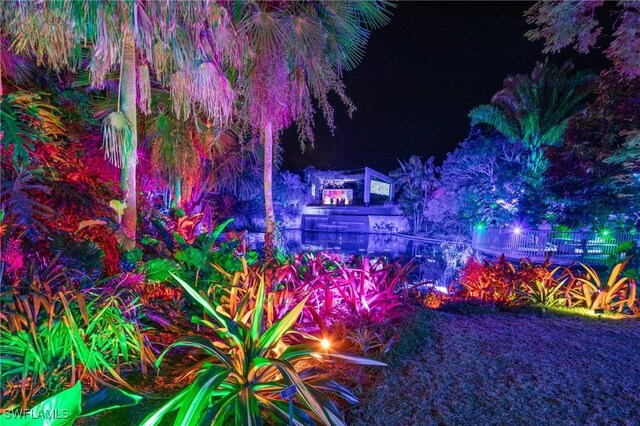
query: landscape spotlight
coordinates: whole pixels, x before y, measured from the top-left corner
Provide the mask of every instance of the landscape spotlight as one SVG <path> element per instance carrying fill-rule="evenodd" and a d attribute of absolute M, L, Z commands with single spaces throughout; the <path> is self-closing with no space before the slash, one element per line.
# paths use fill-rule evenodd
<path fill-rule="evenodd" d="M 323 338 L 320 343 L 322 348 L 326 350 L 330 349 L 330 345 L 331 347 L 329 340 L 325 338 Z"/>
<path fill-rule="evenodd" d="M 513 228 L 513 232 L 516 234 L 520 234 L 522 231 L 522 229 L 518 226 L 517 226 Z"/>

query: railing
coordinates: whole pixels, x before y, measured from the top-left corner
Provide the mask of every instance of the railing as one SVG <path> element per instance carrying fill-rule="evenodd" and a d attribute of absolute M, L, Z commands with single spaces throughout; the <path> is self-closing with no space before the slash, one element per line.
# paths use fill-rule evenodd
<path fill-rule="evenodd" d="M 636 233 L 617 233 L 599 232 L 527 230 L 490 228 L 485 230 L 474 230 L 472 242 L 472 247 L 482 253 L 499 256 L 503 254 L 510 260 L 516 260 L 525 257 L 535 261 L 542 261 L 550 252 L 553 263 L 565 265 L 575 262 L 581 262 L 593 266 L 604 266 L 610 257 L 615 255 L 615 249 L 619 244 L 630 241 L 640 243 L 640 236 Z M 624 258 L 624 252 L 615 256 L 620 259 Z"/>

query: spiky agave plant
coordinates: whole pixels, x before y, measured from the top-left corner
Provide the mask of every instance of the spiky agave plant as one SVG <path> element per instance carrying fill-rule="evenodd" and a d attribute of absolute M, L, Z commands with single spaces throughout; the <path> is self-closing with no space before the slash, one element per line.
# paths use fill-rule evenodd
<path fill-rule="evenodd" d="M 158 410 L 146 418 L 142 425 L 149 426 L 159 424 L 168 412 L 178 410 L 174 425 L 219 424 L 233 423 L 239 425 L 263 424 L 263 419 L 276 423 L 289 421 L 287 402 L 278 397 L 281 391 L 294 384 L 297 388 L 292 422 L 297 425 L 315 424 L 344 425 L 344 421 L 338 409 L 325 393 L 337 394 L 352 404 L 358 400 L 349 390 L 332 380 L 321 377 L 313 368 L 299 371 L 295 368 L 299 361 L 331 357 L 362 365 L 386 366 L 380 362 L 321 349 L 318 341 L 288 346 L 283 341 L 293 333 L 291 329 L 305 305 L 306 298 L 267 330 L 264 326 L 264 311 L 265 293 L 264 281 L 260 281 L 253 310 L 249 312 L 243 321 L 235 321 L 178 277 L 173 276 L 179 283 L 205 310 L 212 320 L 196 319 L 195 322 L 213 330 L 220 339 L 213 341 L 201 336 L 190 336 L 181 338 L 162 353 L 158 360 L 158 365 L 169 350 L 178 347 L 193 347 L 201 350 L 208 356 L 188 370 L 186 374 L 196 374 L 196 380 L 184 389 Z"/>

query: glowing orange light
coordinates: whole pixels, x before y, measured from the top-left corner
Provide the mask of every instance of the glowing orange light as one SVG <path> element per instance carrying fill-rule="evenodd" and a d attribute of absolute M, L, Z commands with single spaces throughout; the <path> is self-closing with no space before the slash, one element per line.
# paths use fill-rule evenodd
<path fill-rule="evenodd" d="M 325 338 L 323 339 L 322 339 L 320 343 L 322 348 L 326 350 L 328 350 L 330 347 L 331 346 L 329 340 Z"/>

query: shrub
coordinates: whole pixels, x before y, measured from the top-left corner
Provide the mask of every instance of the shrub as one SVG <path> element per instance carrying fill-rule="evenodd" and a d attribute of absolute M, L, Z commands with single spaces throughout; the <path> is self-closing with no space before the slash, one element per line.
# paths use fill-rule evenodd
<path fill-rule="evenodd" d="M 124 303 L 119 296 L 77 291 L 60 291 L 53 293 L 45 289 L 31 288 L 25 295 L 13 291 L 2 294 L 3 308 L 0 318 L 0 339 L 2 350 L 0 361 L 2 384 L 11 403 L 21 400 L 21 406 L 26 407 L 32 399 L 43 393 L 51 394 L 80 381 L 95 387 L 97 381 L 105 380 L 129 387 L 121 376 L 122 369 L 138 364 L 145 373 L 147 363 L 152 363 L 155 358 L 145 343 L 143 333 L 135 322 L 127 318 L 134 313 L 135 303 Z"/>
<path fill-rule="evenodd" d="M 357 321 L 370 321 L 379 322 L 394 316 L 404 304 L 405 296 L 399 289 L 415 266 L 411 261 L 403 265 L 398 261 L 387 263 L 386 259 L 380 258 L 372 262 L 369 258 L 356 257 L 349 263 L 342 262 L 335 254 L 319 253 L 305 253 L 293 257 L 275 273 L 275 279 L 282 289 L 296 289 L 301 294 L 310 294 L 307 305 L 310 316 L 322 328 L 339 314 L 347 314 Z"/>
<path fill-rule="evenodd" d="M 515 287 L 515 283 L 517 276 L 517 271 L 513 264 L 507 261 L 504 255 L 496 261 L 486 261 L 481 263 L 475 258 L 470 259 L 461 274 L 459 283 L 463 288 L 457 292 L 460 296 L 492 302 L 505 303 L 509 303 L 514 300 Z"/>

